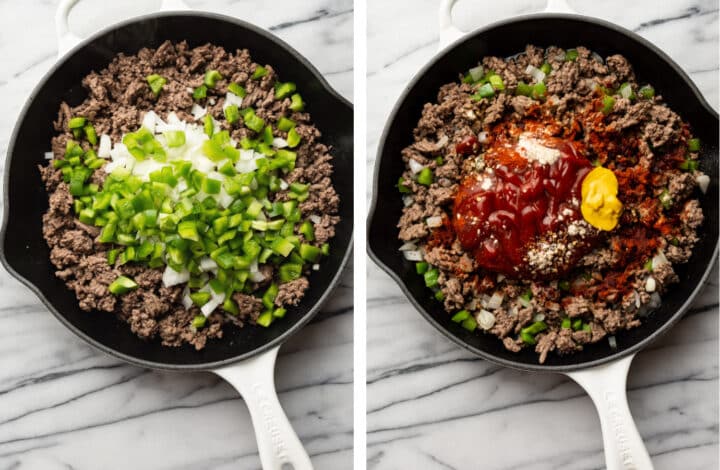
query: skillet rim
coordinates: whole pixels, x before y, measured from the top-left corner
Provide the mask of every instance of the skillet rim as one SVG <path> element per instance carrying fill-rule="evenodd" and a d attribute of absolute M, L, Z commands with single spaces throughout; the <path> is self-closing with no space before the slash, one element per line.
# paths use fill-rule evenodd
<path fill-rule="evenodd" d="M 109 25 L 82 40 L 56 60 L 31 91 L 19 113 L 12 132 L 4 162 L 2 196 L 2 220 L 0 226 L 0 262 L 9 274 L 32 291 L 52 314 L 68 329 L 86 343 L 101 352 L 136 366 L 158 370 L 177 371 L 206 371 L 230 365 L 247 359 L 279 346 L 305 326 L 319 311 L 337 286 L 346 267 L 354 244 L 354 220 L 350 221 L 352 229 L 345 252 L 337 269 L 318 300 L 307 312 L 283 333 L 253 350 L 218 361 L 190 364 L 178 364 L 147 360 L 120 352 L 89 336 L 74 325 L 47 299 L 36 285 L 16 271 L 7 260 L 5 253 L 5 244 L 9 218 L 8 190 L 10 177 L 9 165 L 15 148 L 19 130 L 27 115 L 28 110 L 38 94 L 56 72 L 68 59 L 100 37 L 129 25 L 170 17 L 202 17 L 230 23 L 235 27 L 247 29 L 261 36 L 275 47 L 283 48 L 300 62 L 314 77 L 328 95 L 342 106 L 353 112 L 352 103 L 336 91 L 314 65 L 294 48 L 268 30 L 243 20 L 230 16 L 212 12 L 191 10 L 193 11 L 179 11 L 157 12 L 134 17 Z"/>
<path fill-rule="evenodd" d="M 378 144 L 373 173 L 373 190 L 366 229 L 367 251 L 370 257 L 378 267 L 392 278 L 410 302 L 423 317 L 429 323 L 444 336 L 466 350 L 483 359 L 495 364 L 517 370 L 529 372 L 563 373 L 587 369 L 609 363 L 637 353 L 662 336 L 678 322 L 689 308 L 703 287 L 712 270 L 717 259 L 720 248 L 720 238 L 716 241 L 712 256 L 709 260 L 699 281 L 676 312 L 659 327 L 633 346 L 598 359 L 585 362 L 563 365 L 546 365 L 537 363 L 531 364 L 502 358 L 471 345 L 448 330 L 428 312 L 412 294 L 401 276 L 390 268 L 373 250 L 370 234 L 378 208 L 378 182 L 384 149 L 391 128 L 401 107 L 416 84 L 427 74 L 429 69 L 444 56 L 464 43 L 492 29 L 514 23 L 552 19 L 561 19 L 598 25 L 637 42 L 646 47 L 675 71 L 690 89 L 702 107 L 718 121 L 718 114 L 709 104 L 692 80 L 678 64 L 658 47 L 648 40 L 629 30 L 614 23 L 598 18 L 577 14 L 551 13 L 534 13 L 514 17 L 494 22 L 466 33 L 434 54 L 413 76 L 397 99 L 387 119 Z"/>

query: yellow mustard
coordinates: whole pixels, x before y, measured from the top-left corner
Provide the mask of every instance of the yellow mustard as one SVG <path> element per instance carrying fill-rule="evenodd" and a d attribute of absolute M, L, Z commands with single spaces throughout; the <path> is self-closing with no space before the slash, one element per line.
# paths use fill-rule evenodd
<path fill-rule="evenodd" d="M 606 168 L 600 167 L 595 167 L 583 180 L 581 192 L 582 196 L 581 211 L 584 218 L 589 224 L 601 230 L 609 231 L 616 227 L 622 211 L 622 203 L 617 199 L 618 187 L 618 183 L 617 179 L 612 171 Z"/>

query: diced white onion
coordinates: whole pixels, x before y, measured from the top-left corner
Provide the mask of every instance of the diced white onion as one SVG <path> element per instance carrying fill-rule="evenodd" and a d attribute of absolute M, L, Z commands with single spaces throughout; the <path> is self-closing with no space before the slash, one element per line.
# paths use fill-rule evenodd
<path fill-rule="evenodd" d="M 222 107 L 223 111 L 228 107 L 232 105 L 236 105 L 239 109 L 242 105 L 242 103 L 243 99 L 237 95 L 234 94 L 230 92 L 227 92 L 225 99 L 225 100 Z"/>
<path fill-rule="evenodd" d="M 264 274 L 259 270 L 259 266 L 257 260 L 254 260 L 249 269 L 250 273 L 249 275 L 250 279 L 254 282 L 262 282 L 265 278 Z"/>
<path fill-rule="evenodd" d="M 545 77 L 545 73 L 541 70 L 537 68 L 532 65 L 528 65 L 525 71 L 525 73 L 531 75 L 536 82 L 539 83 L 543 81 Z"/>
<path fill-rule="evenodd" d="M 212 171 L 207 174 L 207 176 L 208 178 L 220 181 L 222 181 L 225 177 L 224 175 L 216 171 Z"/>
<path fill-rule="evenodd" d="M 124 144 L 119 142 L 113 145 L 113 147 L 110 152 L 110 157 L 114 160 L 120 158 L 134 158 L 129 152 Z"/>
<path fill-rule="evenodd" d="M 710 177 L 705 174 L 701 174 L 696 177 L 696 181 L 697 183 L 699 188 L 702 192 L 704 194 L 706 193 L 710 182 Z"/>
<path fill-rule="evenodd" d="M 496 319 L 493 313 L 483 309 L 477 314 L 476 318 L 477 322 L 481 329 L 485 330 L 489 330 L 494 326 Z"/>
<path fill-rule="evenodd" d="M 225 298 L 225 293 L 219 293 L 221 294 L 215 293 L 211 288 L 211 297 L 209 301 L 201 307 L 201 311 L 204 316 L 207 317 L 220 305 L 224 302 Z"/>
<path fill-rule="evenodd" d="M 166 121 L 167 119 L 167 124 L 183 124 L 185 123 L 179 119 L 178 115 L 174 112 L 170 112 L 167 116 Z"/>
<path fill-rule="evenodd" d="M 482 131 L 478 133 L 478 139 L 479 143 L 486 143 L 488 140 L 488 132 L 486 131 Z"/>
<path fill-rule="evenodd" d="M 279 186 L 281 190 L 285 190 L 289 188 L 289 184 L 285 181 L 286 180 L 280 179 Z"/>
<path fill-rule="evenodd" d="M 408 251 L 403 251 L 403 254 L 406 260 L 413 261 L 422 261 L 423 257 L 421 252 L 416 250 L 410 250 Z"/>
<path fill-rule="evenodd" d="M 190 277 L 189 271 L 185 269 L 180 272 L 176 271 L 168 265 L 163 273 L 162 280 L 164 286 L 169 287 L 187 282 Z"/>
<path fill-rule="evenodd" d="M 217 263 L 211 258 L 209 257 L 203 257 L 200 261 L 199 266 L 200 270 L 204 272 L 212 271 L 213 269 L 217 269 L 218 267 Z"/>
<path fill-rule="evenodd" d="M 240 173 L 248 173 L 253 171 L 257 169 L 257 165 L 255 160 L 245 160 L 239 159 L 234 168 Z"/>
<path fill-rule="evenodd" d="M 500 283 L 501 282 L 505 279 L 505 275 L 502 274 L 502 273 L 498 273 L 496 278 L 496 282 Z"/>
<path fill-rule="evenodd" d="M 639 293 L 635 290 L 633 290 L 634 297 L 635 301 L 635 305 L 638 310 L 640 308 L 642 304 L 641 299 Z"/>
<path fill-rule="evenodd" d="M 449 141 L 449 139 L 447 135 L 442 135 L 441 137 L 436 144 L 437 148 L 440 149 L 446 146 Z"/>
<path fill-rule="evenodd" d="M 45 152 L 44 155 L 45 160 L 52 160 L 54 155 L 53 156 L 53 152 L 49 151 L 51 152 Z"/>
<path fill-rule="evenodd" d="M 204 107 L 200 106 L 196 103 L 194 103 L 191 109 L 191 112 L 195 120 L 198 120 L 206 115 L 207 111 L 208 110 Z"/>
<path fill-rule="evenodd" d="M 669 264 L 670 264 L 666 257 L 665 256 L 663 251 L 658 249 L 658 253 L 652 258 L 652 269 L 654 270 L 664 265 Z"/>
<path fill-rule="evenodd" d="M 612 335 L 608 337 L 608 342 L 611 349 L 617 349 L 617 341 L 615 336 L 613 335 Z"/>
<path fill-rule="evenodd" d="M 250 149 L 240 149 L 239 152 L 239 159 L 241 160 L 250 161 L 254 159 L 254 151 Z"/>
<path fill-rule="evenodd" d="M 208 101 L 210 105 L 214 105 L 216 103 L 216 99 L 213 97 L 214 98 L 210 98 Z"/>
<path fill-rule="evenodd" d="M 185 131 L 187 130 L 186 123 L 180 120 L 176 113 L 172 112 L 167 115 L 167 122 L 157 122 L 155 130 L 157 134 L 160 134 L 167 131 L 176 131 L 180 130 Z"/>
<path fill-rule="evenodd" d="M 273 147 L 278 148 L 284 148 L 288 147 L 288 142 L 284 139 L 279 137 L 275 137 L 277 138 L 274 138 L 272 143 Z"/>
<path fill-rule="evenodd" d="M 490 298 L 487 303 L 486 308 L 490 310 L 494 310 L 498 308 L 502 305 L 504 298 L 504 294 L 499 291 L 495 291 Z"/>
<path fill-rule="evenodd" d="M 142 181 L 148 181 L 150 173 L 160 170 L 164 165 L 164 164 L 157 161 L 151 158 L 142 161 L 136 162 L 132 170 L 134 175 L 138 176 Z"/>
<path fill-rule="evenodd" d="M 417 245 L 413 242 L 405 242 L 399 249 L 399 251 L 408 251 L 417 250 Z"/>
<path fill-rule="evenodd" d="M 154 134 L 157 123 L 162 121 L 158 115 L 153 111 L 151 110 L 146 112 L 143 118 L 141 126 L 149 130 Z"/>
<path fill-rule="evenodd" d="M 650 300 L 647 305 L 649 309 L 653 309 L 657 308 L 661 306 L 661 299 L 660 295 L 656 292 L 655 292 L 650 295 Z"/>
<path fill-rule="evenodd" d="M 527 299 L 524 297 L 521 296 L 517 298 L 518 302 L 524 307 L 527 308 L 531 306 L 531 302 Z"/>
<path fill-rule="evenodd" d="M 217 199 L 220 204 L 223 208 L 227 208 L 231 205 L 234 200 L 233 196 L 229 195 L 225 189 L 226 188 L 222 187 L 220 192 L 217 196 Z"/>
<path fill-rule="evenodd" d="M 469 73 L 473 81 L 478 81 L 482 79 L 484 75 L 484 69 L 482 65 L 477 65 L 479 66 L 474 67 L 469 70 Z"/>
<path fill-rule="evenodd" d="M 632 94 L 632 90 L 631 86 L 628 85 L 623 87 L 620 90 L 620 94 L 623 98 L 628 99 L 630 98 Z"/>
<path fill-rule="evenodd" d="M 134 164 L 134 160 L 123 158 L 118 158 L 113 160 L 106 164 L 103 168 L 105 172 L 109 174 L 119 168 L 127 168 L 131 169 L 133 164 Z"/>
<path fill-rule="evenodd" d="M 539 314 L 534 315 L 533 320 L 535 322 L 543 321 L 545 318 L 545 314 L 541 313 L 537 313 Z"/>
<path fill-rule="evenodd" d="M 410 169 L 413 174 L 417 174 L 425 168 L 426 167 L 413 159 L 409 159 L 409 165 Z"/>
<path fill-rule="evenodd" d="M 251 272 L 249 275 L 250 280 L 253 282 L 261 282 L 265 280 L 265 275 L 260 272 L 254 272 L 256 273 Z"/>
<path fill-rule="evenodd" d="M 407 207 L 413 204 L 414 200 L 414 197 L 411 195 L 406 195 L 402 198 L 404 206 L 405 207 Z"/>
<path fill-rule="evenodd" d="M 192 300 L 189 296 L 189 290 L 186 288 L 183 294 L 182 301 L 183 307 L 187 310 L 189 310 L 193 305 L 194 304 Z"/>
<path fill-rule="evenodd" d="M 106 134 L 102 134 L 100 137 L 98 151 L 98 156 L 101 158 L 109 158 L 111 154 L 111 150 L 112 144 L 110 137 Z"/>
<path fill-rule="evenodd" d="M 312 267 L 313 270 L 318 271 L 320 269 L 320 265 L 318 264 L 313 264 Z"/>
<path fill-rule="evenodd" d="M 315 224 L 319 224 L 321 221 L 321 217 L 315 214 L 313 214 L 309 216 L 309 219 Z"/>
<path fill-rule="evenodd" d="M 433 228 L 442 226 L 442 217 L 438 216 L 434 216 L 426 219 L 427 226 Z"/>
<path fill-rule="evenodd" d="M 656 283 L 655 279 L 651 276 L 650 276 L 646 279 L 645 286 L 645 290 L 650 293 L 655 292 L 656 288 Z"/>

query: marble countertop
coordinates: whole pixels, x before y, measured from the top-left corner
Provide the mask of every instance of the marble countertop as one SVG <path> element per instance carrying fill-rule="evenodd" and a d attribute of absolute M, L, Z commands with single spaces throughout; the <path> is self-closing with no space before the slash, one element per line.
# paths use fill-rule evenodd
<path fill-rule="evenodd" d="M 370 262 L 368 269 L 368 392 L 368 468 L 375 470 L 406 468 L 439 469 L 481 468 L 486 469 L 604 469 L 599 421 L 590 400 L 575 383 L 561 375 L 520 373 L 479 360 L 442 336 L 415 311 L 393 281 Z M 638 355 L 631 369 L 629 381 L 629 404 L 657 469 L 718 469 L 718 267 L 686 317 L 663 339 Z M 368 174 L 372 174 L 378 140 L 387 116 L 407 81 L 437 52 L 437 0 L 383 2 L 371 0 L 368 6 Z M 691 75 L 713 107 L 718 108 L 718 6 L 714 1 L 629 2 L 617 0 L 601 2 L 586 0 L 569 2 L 578 12 L 616 22 L 655 42 Z M 533 0 L 497 2 L 474 2 L 460 0 L 454 14 L 461 28 L 468 30 L 500 19 L 541 10 L 546 2 Z"/>
<path fill-rule="evenodd" d="M 260 465 L 248 411 L 236 392 L 222 380 L 207 373 L 183 374 L 151 371 L 129 366 L 92 349 L 66 330 L 43 306 L 34 295 L 0 268 L 0 469 L 257 469 Z M 282 347 L 277 363 L 276 380 L 281 402 L 317 469 L 346 469 L 352 466 L 352 356 L 352 275 L 349 267 L 338 290 L 314 321 Z M 345 97 L 352 98 L 352 0 L 274 0 L 272 9 L 260 1 L 186 0 L 190 7 L 233 15 L 270 29 L 305 55 Z M 56 59 L 53 19 L 57 1 L 21 2 L 0 1 L 0 55 L 3 65 L 0 75 L 0 97 L 4 107 L 0 117 L 0 154 L 5 155 L 14 122 L 31 89 Z M 85 35 L 100 27 L 140 13 L 149 13 L 159 2 L 130 1 L 108 2 L 85 1 L 71 16 L 71 29 Z"/>

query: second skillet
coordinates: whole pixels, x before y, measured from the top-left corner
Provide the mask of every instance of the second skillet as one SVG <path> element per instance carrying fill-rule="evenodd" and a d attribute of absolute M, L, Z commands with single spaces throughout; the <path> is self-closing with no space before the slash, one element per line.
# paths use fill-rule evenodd
<path fill-rule="evenodd" d="M 280 345 L 310 320 L 331 293 L 349 256 L 352 238 L 353 120 L 351 105 L 331 89 L 316 69 L 292 48 L 271 34 L 257 27 L 230 17 L 198 12 L 172 12 L 139 17 L 110 27 L 81 42 L 67 30 L 68 13 L 77 0 L 64 0 L 59 5 L 56 21 L 61 56 L 71 48 L 45 76 L 32 93 L 21 113 L 9 146 L 5 169 L 3 225 L 0 250 L 0 259 L 11 274 L 30 288 L 62 323 L 85 341 L 106 353 L 140 367 L 186 371 L 211 371 L 225 378 L 240 392 L 248 406 L 256 433 L 260 459 L 265 470 L 309 470 L 313 465 L 280 406 L 274 386 L 274 363 Z M 340 196 L 339 218 L 330 254 L 310 277 L 310 287 L 300 304 L 289 311 L 284 319 L 266 328 L 252 326 L 228 331 L 221 339 L 211 341 L 201 352 L 191 347 L 171 348 L 161 346 L 159 341 L 144 341 L 133 334 L 127 326 L 113 315 L 92 315 L 81 310 L 74 295 L 54 274 L 55 269 L 49 261 L 49 250 L 42 236 L 42 215 L 47 208 L 47 200 L 37 167 L 44 163 L 43 154 L 49 147 L 57 111 L 63 100 L 75 105 L 84 99 L 86 94 L 80 80 L 91 71 L 102 69 L 120 52 L 133 53 L 144 47 L 157 47 L 166 40 L 187 42 L 193 47 L 209 42 L 229 49 L 248 48 L 257 62 L 272 64 L 283 76 L 296 82 L 326 143 L 333 147 L 334 167 L 333 182 Z M 183 8 L 182 3 L 165 1 L 164 7 Z"/>
<path fill-rule="evenodd" d="M 610 23 L 592 18 L 563 14 L 545 14 L 526 16 L 496 23 L 466 35 L 452 26 L 451 9 L 456 0 L 443 0 L 440 11 L 441 52 L 422 69 L 404 91 L 391 114 L 380 141 L 375 171 L 373 202 L 370 212 L 367 238 L 370 255 L 398 284 L 421 314 L 443 334 L 461 346 L 482 358 L 506 367 L 530 371 L 564 373 L 580 384 L 590 395 L 600 415 L 607 466 L 608 470 L 631 469 L 652 469 L 652 463 L 631 416 L 626 397 L 626 379 L 630 364 L 635 354 L 665 332 L 679 320 L 701 288 L 717 256 L 718 230 L 718 118 L 689 78 L 669 57 L 650 43 L 631 32 Z M 457 80 L 459 73 L 472 67 L 484 56 L 508 57 L 524 50 L 526 44 L 569 48 L 583 45 L 603 56 L 620 53 L 626 56 L 640 79 L 652 83 L 669 105 L 689 122 L 694 132 L 704 143 L 701 159 L 702 170 L 711 177 L 711 183 L 701 202 L 706 219 L 701 229 L 700 240 L 689 263 L 677 268 L 681 281 L 663 296 L 663 305 L 637 328 L 617 334 L 617 349 L 611 349 L 607 341 L 587 346 L 581 352 L 566 356 L 550 355 L 545 364 L 539 364 L 533 351 L 510 352 L 493 336 L 468 332 L 450 320 L 450 316 L 428 295 L 421 277 L 416 275 L 414 264 L 406 261 L 399 252 L 396 225 L 404 205 L 394 186 L 405 168 L 399 152 L 412 141 L 412 133 L 425 102 L 434 102 L 441 85 Z M 548 11 L 571 12 L 563 1 L 551 1 Z"/>

